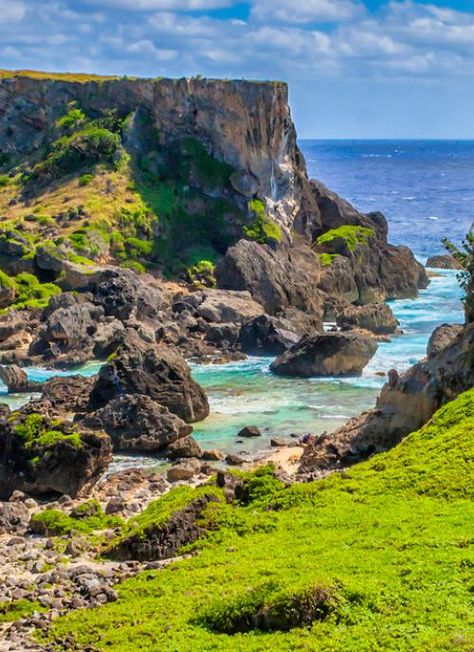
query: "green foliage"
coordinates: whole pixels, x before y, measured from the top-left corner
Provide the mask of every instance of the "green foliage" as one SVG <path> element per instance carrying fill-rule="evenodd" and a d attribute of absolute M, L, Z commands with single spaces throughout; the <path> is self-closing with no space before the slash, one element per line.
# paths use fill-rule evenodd
<path fill-rule="evenodd" d="M 102 226 L 97 220 L 92 226 L 80 228 L 75 231 L 68 236 L 68 242 L 81 257 L 91 260 L 95 260 L 101 256 L 107 255 L 109 251 L 111 238 L 106 226 Z"/>
<path fill-rule="evenodd" d="M 0 188 L 3 188 L 9 185 L 10 181 L 10 177 L 6 175 L 0 175 Z"/>
<path fill-rule="evenodd" d="M 58 442 L 66 442 L 77 448 L 81 448 L 83 445 L 81 437 L 78 432 L 72 432 L 67 434 L 58 429 L 49 429 L 43 416 L 38 413 L 33 413 L 26 416 L 21 423 L 14 426 L 14 431 L 17 437 L 21 439 L 25 449 L 33 449 L 35 450 L 54 447 Z"/>
<path fill-rule="evenodd" d="M 36 601 L 31 601 L 25 599 L 9 602 L 0 602 L 0 623 L 14 622 L 21 619 L 26 618 L 37 612 L 41 613 L 46 611 L 46 608 Z"/>
<path fill-rule="evenodd" d="M 127 261 L 123 262 L 120 266 L 126 269 L 130 269 L 134 271 L 138 274 L 140 275 L 146 273 L 146 267 L 141 263 L 137 261 L 133 260 L 129 261 Z"/>
<path fill-rule="evenodd" d="M 474 233 L 472 229 L 466 236 L 462 243 L 461 248 L 459 248 L 447 238 L 443 239 L 443 244 L 449 253 L 455 257 L 462 265 L 464 269 L 457 275 L 459 283 L 465 294 L 464 298 L 466 317 L 468 322 L 474 321 Z"/>
<path fill-rule="evenodd" d="M 474 644 L 472 629 L 472 570 L 474 562 L 470 524 L 474 516 L 474 484 L 473 469 L 474 393 L 473 389 L 441 409 L 427 426 L 407 437 L 399 446 L 345 472 L 336 473 L 324 480 L 282 488 L 272 481 L 267 493 L 263 486 L 256 487 L 256 498 L 247 504 L 215 505 L 208 516 L 216 530 L 199 544 L 199 553 L 156 571 L 142 573 L 119 586 L 119 600 L 98 609 L 75 612 L 54 621 L 51 636 L 60 640 L 72 635 L 78 646 L 89 646 L 114 652 L 142 651 L 189 652 L 196 650 L 256 651 L 367 652 L 444 652 L 471 649 Z M 136 530 L 142 532 L 153 522 L 161 523 L 193 497 L 193 489 L 183 488 L 151 506 L 141 524 L 138 516 Z M 267 469 L 260 478 L 271 477 Z"/>
<path fill-rule="evenodd" d="M 77 106 L 73 106 L 65 115 L 58 119 L 56 124 L 59 128 L 68 130 L 72 129 L 76 129 L 87 120 L 85 113 L 79 108 Z"/>
<path fill-rule="evenodd" d="M 282 233 L 279 226 L 265 214 L 265 206 L 261 200 L 255 199 L 249 203 L 249 209 L 254 217 L 253 222 L 249 225 L 243 228 L 244 234 L 247 238 L 255 241 L 261 244 L 264 244 L 271 240 L 280 242 L 282 239 Z"/>
<path fill-rule="evenodd" d="M 88 186 L 94 179 L 94 175 L 92 174 L 88 173 L 80 176 L 79 181 L 79 186 L 82 187 Z"/>
<path fill-rule="evenodd" d="M 58 178 L 77 171 L 87 165 L 94 165 L 98 163 L 112 164 L 120 145 L 120 136 L 107 129 L 94 124 L 90 124 L 68 136 L 63 136 L 53 143 L 51 152 L 46 159 L 35 165 L 31 178 L 36 179 L 45 177 Z"/>
<path fill-rule="evenodd" d="M 374 228 L 351 225 L 344 225 L 335 229 L 331 229 L 317 238 L 316 243 L 319 246 L 325 246 L 330 245 L 342 240 L 349 252 L 354 252 L 357 247 L 367 245 L 370 238 L 375 236 Z"/>
<path fill-rule="evenodd" d="M 106 515 L 99 504 L 94 513 L 86 515 L 82 515 L 78 512 L 80 505 L 74 512 L 74 514 L 68 515 L 59 510 L 53 509 L 45 509 L 33 515 L 31 520 L 33 524 L 37 525 L 41 524 L 41 529 L 47 532 L 48 536 L 58 536 L 70 534 L 72 532 L 77 532 L 83 534 L 88 534 L 105 529 L 119 527 L 123 524 L 123 520 L 119 517 Z M 83 507 L 85 514 L 90 509 L 89 500 Z"/>
<path fill-rule="evenodd" d="M 132 237 L 125 239 L 125 247 L 129 255 L 134 258 L 146 258 L 150 257 L 153 251 L 153 242 Z"/>
<path fill-rule="evenodd" d="M 197 286 L 215 288 L 217 284 L 215 276 L 215 265 L 213 262 L 206 260 L 202 260 L 187 269 L 187 275 L 189 282 Z"/>
<path fill-rule="evenodd" d="M 193 138 L 185 138 L 182 142 L 182 150 L 186 158 L 190 160 L 191 166 L 198 175 L 202 183 L 207 187 L 213 189 L 224 189 L 229 183 L 230 177 L 234 170 L 232 166 L 220 160 L 209 154 L 202 142 Z"/>
<path fill-rule="evenodd" d="M 334 260 L 339 254 L 319 253 L 321 254 L 317 254 L 318 257 L 322 267 L 331 267 Z"/>
<path fill-rule="evenodd" d="M 62 289 L 52 283 L 45 283 L 41 284 L 38 279 L 34 275 L 27 273 L 22 273 L 16 276 L 15 280 L 17 291 L 17 296 L 14 306 L 18 309 L 24 309 L 43 308 L 47 307 L 51 298 L 60 294 Z"/>
<path fill-rule="evenodd" d="M 0 271 L 0 287 L 4 289 L 16 289 L 16 285 L 14 280 L 1 270 Z"/>

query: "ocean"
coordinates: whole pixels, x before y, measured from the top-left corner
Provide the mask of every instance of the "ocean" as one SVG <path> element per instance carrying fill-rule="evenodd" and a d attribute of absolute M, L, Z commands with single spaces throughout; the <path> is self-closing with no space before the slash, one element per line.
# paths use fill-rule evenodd
<path fill-rule="evenodd" d="M 392 342 L 380 344 L 377 353 L 359 378 L 337 379 L 288 379 L 275 377 L 269 372 L 270 358 L 254 358 L 224 365 L 192 365 L 193 376 L 203 385 L 210 399 L 211 415 L 204 423 L 196 424 L 194 435 L 205 448 L 220 448 L 227 452 L 249 453 L 269 447 L 271 437 L 277 435 L 288 436 L 332 431 L 351 417 L 372 406 L 385 380 L 380 374 L 394 367 L 402 371 L 424 356 L 428 339 L 434 328 L 444 322 L 463 323 L 461 295 L 454 271 L 436 272 L 429 287 L 416 299 L 391 302 L 392 309 L 400 322 L 403 334 L 392 338 Z M 409 245 L 423 263 L 430 255 L 444 252 L 440 240 L 446 236 L 460 243 L 474 219 L 474 142 L 428 141 L 325 141 L 307 140 L 299 143 L 306 158 L 310 176 L 319 179 L 364 212 L 379 210 L 385 213 L 389 223 L 389 238 L 392 243 Z M 146 458 L 118 455 L 113 468 L 139 464 L 157 465 L 155 461 Z M 237 437 L 239 430 L 247 425 L 257 425 L 264 436 L 242 443 Z M 50 371 L 29 369 L 29 378 L 40 380 L 53 375 Z M 85 376 L 97 372 L 98 365 L 92 362 L 83 369 Z M 5 395 L 1 399 L 17 406 L 25 398 L 7 399 Z"/>

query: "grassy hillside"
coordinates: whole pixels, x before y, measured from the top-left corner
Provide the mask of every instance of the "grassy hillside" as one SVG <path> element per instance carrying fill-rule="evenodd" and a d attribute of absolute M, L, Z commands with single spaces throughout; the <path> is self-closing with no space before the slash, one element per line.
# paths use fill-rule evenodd
<path fill-rule="evenodd" d="M 231 505 L 211 504 L 203 518 L 209 528 L 209 536 L 198 543 L 198 555 L 175 563 L 161 571 L 147 572 L 121 585 L 119 600 L 100 609 L 76 612 L 55 622 L 53 634 L 60 639 L 72 634 L 79 643 L 110 651 L 199 652 L 210 650 L 249 651 L 394 652 L 472 650 L 474 645 L 473 596 L 474 488 L 473 465 L 474 396 L 473 389 L 439 411 L 428 425 L 410 436 L 395 449 L 353 469 L 318 482 L 285 488 L 265 471 L 249 480 L 244 503 Z M 158 501 L 148 514 L 161 513 Z"/>

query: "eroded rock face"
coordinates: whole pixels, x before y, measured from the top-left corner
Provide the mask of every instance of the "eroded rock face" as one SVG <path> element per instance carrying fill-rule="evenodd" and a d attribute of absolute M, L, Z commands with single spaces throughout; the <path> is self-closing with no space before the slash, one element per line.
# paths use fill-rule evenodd
<path fill-rule="evenodd" d="M 275 316 L 291 306 L 316 315 L 321 315 L 322 296 L 318 291 L 320 272 L 318 263 L 312 251 L 305 244 L 288 250 L 282 249 L 275 251 L 268 246 L 245 240 L 241 240 L 227 251 L 226 255 L 216 268 L 216 276 L 219 287 L 235 290 L 247 290 L 264 306 L 266 313 Z"/>
<path fill-rule="evenodd" d="M 151 282 L 147 283 L 131 270 L 114 268 L 98 284 L 94 291 L 94 301 L 104 309 L 106 315 L 115 317 L 123 321 L 133 316 L 140 320 L 155 319 L 163 305 L 162 293 Z"/>
<path fill-rule="evenodd" d="M 25 412 L 15 412 L 11 418 L 4 414 L 0 426 L 0 497 L 7 500 L 15 489 L 33 495 L 50 495 L 65 494 L 74 497 L 82 490 L 92 486 L 100 477 L 112 460 L 112 449 L 110 438 L 103 433 L 94 433 L 77 429 L 72 423 L 65 421 L 53 420 L 43 414 L 33 414 L 27 409 Z"/>
<path fill-rule="evenodd" d="M 305 473 L 337 468 L 351 464 L 366 458 L 375 453 L 390 449 L 407 435 L 423 426 L 442 405 L 474 385 L 474 367 L 472 363 L 472 348 L 474 344 L 474 324 L 469 324 L 444 347 L 423 361 L 415 365 L 402 375 L 393 370 L 389 375 L 389 382 L 384 386 L 374 409 L 351 420 L 344 426 L 332 434 L 318 439 L 307 446 L 302 458 L 301 469 Z"/>
<path fill-rule="evenodd" d="M 188 436 L 177 440 L 170 445 L 167 450 L 167 455 L 170 459 L 193 458 L 199 459 L 203 457 L 203 452 L 197 441 L 193 437 Z"/>
<path fill-rule="evenodd" d="M 303 377 L 359 375 L 378 349 L 375 338 L 358 333 L 346 332 L 348 333 L 334 332 L 305 337 L 274 361 L 271 366 L 271 370 L 278 375 Z"/>
<path fill-rule="evenodd" d="M 240 346 L 244 352 L 250 355 L 277 356 L 281 354 L 299 341 L 300 337 L 293 329 L 291 323 L 285 320 L 266 315 L 262 315 L 249 321 L 242 326 L 239 337 Z"/>
<path fill-rule="evenodd" d="M 177 416 L 148 396 L 137 394 L 121 395 L 107 403 L 104 407 L 83 418 L 81 422 L 87 428 L 104 430 L 111 437 L 113 445 L 115 451 L 136 451 L 152 453 L 161 451 L 177 440 L 187 436 L 192 432 L 192 427 L 188 425 Z"/>
<path fill-rule="evenodd" d="M 188 365 L 177 351 L 162 345 L 155 346 L 147 344 L 135 333 L 131 332 L 116 352 L 113 358 L 101 368 L 90 396 L 90 409 L 97 409 L 122 395 L 136 394 L 145 395 L 165 407 L 188 423 L 199 421 L 207 417 L 209 413 L 209 405 L 205 394 L 201 387 L 192 379 Z"/>
<path fill-rule="evenodd" d="M 50 379 L 39 386 L 42 393 L 42 400 L 46 401 L 50 404 L 53 411 L 60 414 L 69 413 L 78 413 L 85 412 L 88 405 L 90 393 L 94 384 L 94 377 L 88 378 L 82 376 L 58 376 Z"/>
<path fill-rule="evenodd" d="M 460 324 L 442 324 L 435 329 L 430 337 L 427 347 L 427 354 L 429 358 L 434 357 L 449 346 L 463 331 L 463 326 Z"/>
<path fill-rule="evenodd" d="M 21 393 L 39 391 L 41 384 L 29 381 L 25 370 L 16 365 L 12 365 L 0 366 L 0 378 L 7 387 L 9 393 Z"/>

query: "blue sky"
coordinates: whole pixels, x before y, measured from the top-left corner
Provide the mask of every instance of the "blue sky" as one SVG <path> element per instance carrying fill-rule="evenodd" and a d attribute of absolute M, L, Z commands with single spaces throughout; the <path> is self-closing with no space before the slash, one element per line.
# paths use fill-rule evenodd
<path fill-rule="evenodd" d="M 190 76 L 196 74 L 232 78 L 282 79 L 288 81 L 293 113 L 300 137 L 335 138 L 474 138 L 474 0 L 250 0 L 246 2 L 230 0 L 0 0 L 0 67 L 155 76 Z"/>

